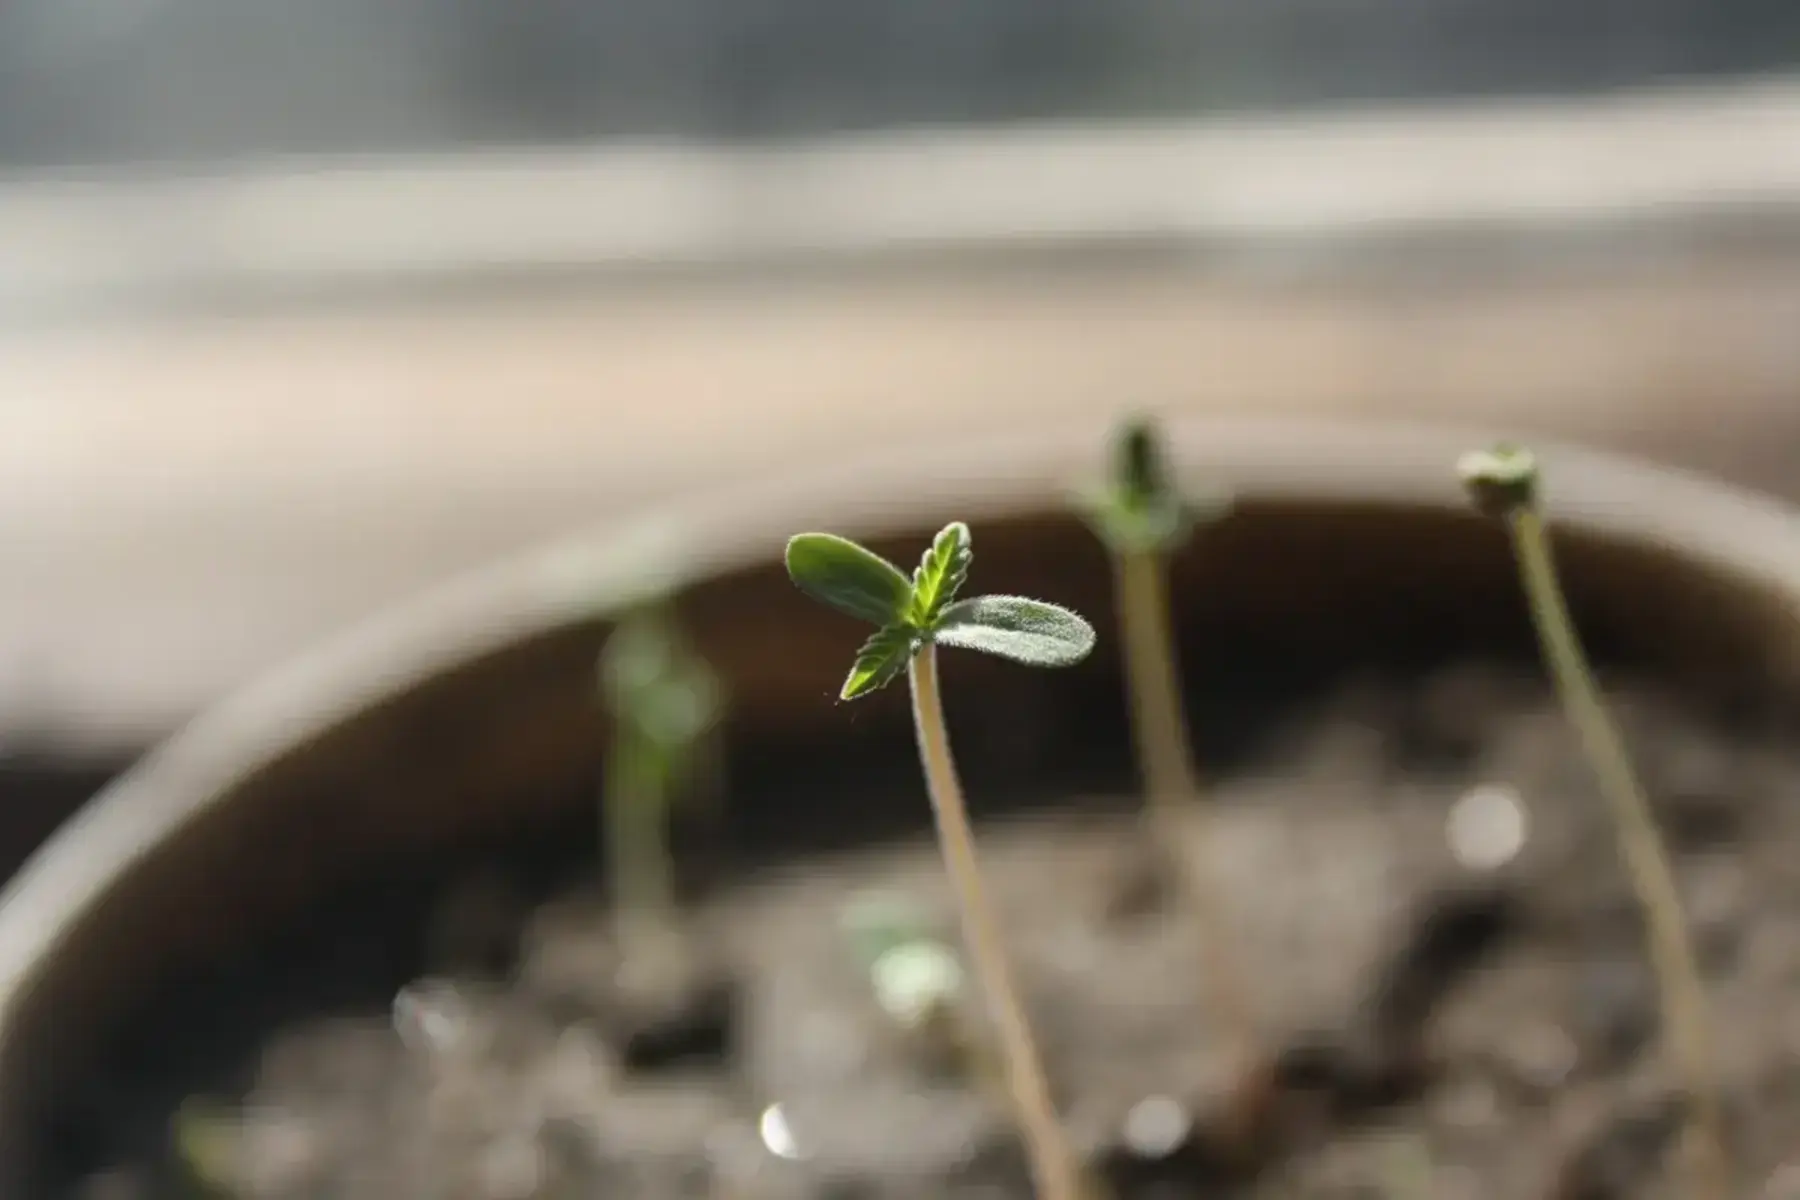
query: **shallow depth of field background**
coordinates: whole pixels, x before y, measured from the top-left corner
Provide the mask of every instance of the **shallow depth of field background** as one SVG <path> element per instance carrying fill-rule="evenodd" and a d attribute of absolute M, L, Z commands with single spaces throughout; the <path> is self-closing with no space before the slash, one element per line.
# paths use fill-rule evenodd
<path fill-rule="evenodd" d="M 73 800 L 202 705 L 379 606 L 542 538 L 704 487 L 868 447 L 1112 409 L 1443 417 L 1618 446 L 1800 497 L 1800 76 L 1800 6 L 1789 0 L 280 0 L 10 0 L 0 17 L 0 867 L 9 867 Z"/>

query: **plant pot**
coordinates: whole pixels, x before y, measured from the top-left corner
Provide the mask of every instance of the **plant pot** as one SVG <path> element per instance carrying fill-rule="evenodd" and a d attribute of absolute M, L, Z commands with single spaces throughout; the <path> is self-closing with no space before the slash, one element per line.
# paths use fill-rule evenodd
<path fill-rule="evenodd" d="M 339 937 L 303 951 L 280 930 L 322 922 L 327 902 L 376 878 L 389 898 L 511 839 L 562 840 L 589 813 L 606 730 L 591 684 L 608 611 L 643 584 L 646 542 L 616 531 L 550 548 L 446 588 L 361 627 L 212 711 L 119 780 L 37 855 L 6 891 L 0 924 L 0 1195 L 26 1196 L 97 1122 L 92 1080 L 158 1077 L 177 1090 L 228 1077 L 194 1064 L 243 1062 L 276 1013 L 246 995 L 326 1010 L 349 993 L 298 994 L 330 974 L 359 975 Z M 886 843 L 927 828 L 904 697 L 896 689 L 854 706 L 831 702 L 861 631 L 816 611 L 793 591 L 777 561 L 785 535 L 809 527 L 862 536 L 907 562 L 942 521 L 960 516 L 975 530 L 975 587 L 1043 596 L 1093 615 L 1102 645 L 1084 666 L 1051 677 L 966 656 L 945 667 L 953 735 L 977 810 L 1032 807 L 1075 790 L 1125 792 L 1130 778 L 1104 556 L 1063 508 L 1069 485 L 1099 466 L 1102 429 L 1086 426 L 987 443 L 913 451 L 710 497 L 662 517 L 698 582 L 679 601 L 682 618 L 731 689 L 729 846 L 735 867 L 759 866 Z M 1296 703 L 1363 667 L 1414 670 L 1471 655 L 1529 663 L 1530 634 L 1501 531 L 1465 513 L 1451 464 L 1484 437 L 1468 432 L 1358 425 L 1194 422 L 1170 428 L 1171 455 L 1190 481 L 1229 484 L 1239 504 L 1191 548 L 1177 570 L 1178 615 L 1203 755 L 1228 779 L 1258 772 Z M 1584 632 L 1604 660 L 1700 705 L 1723 696 L 1765 715 L 1794 690 L 1794 607 L 1800 600 L 1800 530 L 1779 507 L 1704 481 L 1570 448 L 1543 452 L 1567 582 Z M 1233 902 L 1240 915 L 1281 906 L 1305 873 L 1272 873 Z M 1004 833 L 993 869 L 1018 874 L 1048 847 Z M 261 988 L 232 992 L 225 977 L 254 949 Z M 1330 776 L 1357 754 L 1308 750 L 1299 757 Z M 1252 800 L 1225 783 L 1221 795 L 1234 812 L 1257 810 Z M 197 1037 L 192 1027 L 230 1017 L 243 1028 Z M 423 969 L 412 953 L 363 974 Z M 1619 961 L 1636 961 L 1629 934 L 1606 944 Z M 1115 832 L 1129 820 L 1091 816 Z"/>

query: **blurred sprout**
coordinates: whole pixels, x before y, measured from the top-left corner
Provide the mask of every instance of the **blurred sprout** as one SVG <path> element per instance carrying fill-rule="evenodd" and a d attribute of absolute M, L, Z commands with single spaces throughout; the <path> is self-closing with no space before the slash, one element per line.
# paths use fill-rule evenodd
<path fill-rule="evenodd" d="M 613 719 L 613 735 L 602 802 L 602 818 L 621 933 L 642 926 L 666 928 L 673 924 L 675 906 L 674 870 L 669 845 L 669 813 L 683 791 L 700 779 L 724 705 L 724 691 L 715 673 L 682 636 L 670 613 L 663 606 L 644 606 L 622 619 L 605 645 L 599 665 L 600 689 Z"/>
<path fill-rule="evenodd" d="M 230 1113 L 217 1105 L 190 1098 L 180 1106 L 171 1121 L 171 1134 L 178 1167 L 188 1194 L 199 1200 L 228 1200 L 236 1195 L 240 1164 L 238 1128 Z"/>
<path fill-rule="evenodd" d="M 907 897 L 884 893 L 861 896 L 845 907 L 840 923 L 841 928 L 860 964 L 866 969 L 872 969 L 876 961 L 895 948 L 932 937 L 932 927 L 921 908 Z"/>
<path fill-rule="evenodd" d="M 1139 417 L 1127 421 L 1117 430 L 1112 448 L 1110 473 L 1105 479 L 1082 490 L 1078 498 L 1084 515 L 1098 537 L 1118 555 L 1132 552 L 1165 554 L 1177 549 L 1199 523 L 1222 516 L 1231 503 L 1224 492 L 1202 496 L 1184 495 L 1170 474 L 1159 431 L 1150 419 Z"/>
<path fill-rule="evenodd" d="M 886 1013 L 903 1026 L 915 1027 L 954 1005 L 961 994 L 964 982 L 964 974 L 960 961 L 949 947 L 939 942 L 917 941 L 896 946 L 878 958 L 871 966 L 869 974 L 878 1002 Z"/>
<path fill-rule="evenodd" d="M 1463 455 L 1455 467 L 1474 508 L 1502 522 L 1508 531 L 1526 604 L 1538 638 L 1541 655 L 1569 723 L 1577 735 L 1610 812 L 1623 860 L 1644 914 L 1649 953 L 1661 994 L 1665 1035 L 1691 1098 L 1692 1195 L 1718 1200 L 1734 1194 L 1734 1165 L 1725 1133 L 1706 991 L 1676 876 L 1653 811 L 1619 729 L 1608 710 L 1571 614 L 1553 551 L 1543 503 L 1543 482 L 1537 458 L 1525 447 L 1505 443 Z"/>
<path fill-rule="evenodd" d="M 900 897 L 865 897 L 846 910 L 842 926 L 853 950 L 868 977 L 877 1002 L 884 1014 L 904 1028 L 915 1029 L 953 1007 L 961 995 L 965 980 L 964 969 L 954 950 L 933 934 L 921 911 Z"/>
<path fill-rule="evenodd" d="M 1157 883 L 1186 893 L 1205 927 L 1206 975 L 1215 1014 L 1247 1062 L 1261 1062 L 1249 983 L 1209 876 L 1180 854 L 1183 820 L 1201 796 L 1188 727 L 1170 597 L 1170 559 L 1201 518 L 1212 519 L 1224 513 L 1229 502 L 1218 497 L 1197 504 L 1182 494 L 1170 470 L 1158 428 L 1147 418 L 1133 418 L 1120 425 L 1111 448 L 1111 476 L 1084 496 L 1087 521 L 1110 552 L 1134 740 L 1146 794 L 1144 831 Z"/>
<path fill-rule="evenodd" d="M 716 726 L 724 708 L 723 688 L 716 674 L 684 639 L 669 613 L 658 606 L 639 609 L 620 623 L 605 645 L 600 668 L 602 689 L 611 713 L 627 735 L 638 738 L 672 777 L 690 760 L 703 738 Z"/>

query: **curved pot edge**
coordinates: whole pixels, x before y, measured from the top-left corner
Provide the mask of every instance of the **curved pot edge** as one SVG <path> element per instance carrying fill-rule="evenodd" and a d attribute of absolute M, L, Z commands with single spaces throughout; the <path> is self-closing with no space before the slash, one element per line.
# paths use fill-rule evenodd
<path fill-rule="evenodd" d="M 97 796 L 37 852 L 0 895 L 0 1051 L 13 1035 L 14 1013 L 46 960 L 119 872 L 224 796 L 246 769 L 314 739 L 363 705 L 534 630 L 598 615 L 630 598 L 642 577 L 678 547 L 684 572 L 712 575 L 767 562 L 780 548 L 754 541 L 772 528 L 827 527 L 868 537 L 959 515 L 991 520 L 1040 506 L 1098 466 L 1106 424 L 1091 422 L 943 448 L 918 446 L 759 484 L 732 486 L 651 516 L 580 533 L 460 578 L 365 621 L 247 687 L 201 716 Z M 1168 434 L 1183 477 L 1221 482 L 1249 499 L 1385 502 L 1404 507 L 1447 507 L 1461 504 L 1452 464 L 1459 452 L 1492 440 L 1483 430 L 1320 421 L 1198 419 L 1169 423 Z M 1800 609 L 1800 524 L 1779 503 L 1702 477 L 1575 446 L 1538 444 L 1557 522 L 1607 537 L 1665 548 L 1781 595 Z"/>

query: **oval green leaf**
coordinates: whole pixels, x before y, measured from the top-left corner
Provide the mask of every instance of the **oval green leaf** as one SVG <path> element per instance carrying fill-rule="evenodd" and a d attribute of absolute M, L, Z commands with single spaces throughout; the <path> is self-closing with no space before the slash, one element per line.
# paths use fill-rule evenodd
<path fill-rule="evenodd" d="M 1055 605 L 1023 597 L 1007 596 L 982 596 L 955 603 L 944 611 L 932 637 L 942 645 L 977 650 L 1031 666 L 1064 667 L 1078 663 L 1091 652 L 1097 639 L 1093 627 L 1078 614 Z"/>
<path fill-rule="evenodd" d="M 903 617 L 912 596 L 912 582 L 894 565 L 853 541 L 827 533 L 802 533 L 788 540 L 785 563 L 792 580 L 803 592 L 831 608 L 882 627 Z"/>

